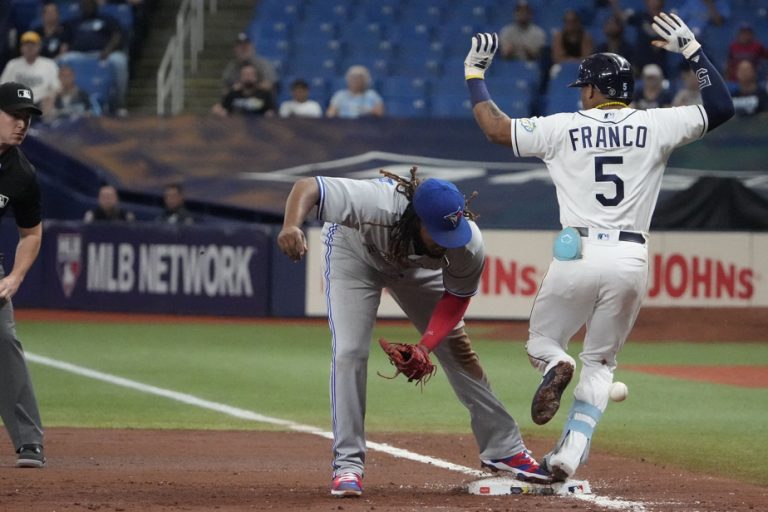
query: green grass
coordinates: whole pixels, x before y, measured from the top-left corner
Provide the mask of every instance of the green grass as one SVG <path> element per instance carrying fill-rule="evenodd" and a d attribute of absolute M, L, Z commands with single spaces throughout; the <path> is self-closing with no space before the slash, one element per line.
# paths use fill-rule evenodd
<path fill-rule="evenodd" d="M 328 380 L 331 340 L 326 326 L 297 324 L 274 325 L 196 324 L 97 324 L 24 321 L 17 328 L 27 351 L 127 378 L 284 419 L 329 429 Z M 768 485 L 768 462 L 762 454 L 768 398 L 768 390 L 729 387 L 621 371 L 621 364 L 768 365 L 768 344 L 629 343 L 622 351 L 616 379 L 626 382 L 630 389 L 628 401 L 610 405 L 599 426 L 593 446 L 597 449 L 712 474 L 731 475 Z M 226 429 L 274 429 L 269 425 L 246 421 L 78 376 L 33 363 L 31 369 L 46 426 Z M 369 431 L 410 431 L 469 432 L 467 412 L 458 402 L 440 371 L 422 392 L 401 378 L 391 381 L 376 376 L 376 370 L 389 375 L 393 369 L 375 344 L 369 365 L 367 427 Z M 528 365 L 522 343 L 481 340 L 485 329 L 470 330 L 473 342 L 497 394 L 520 423 L 524 435 L 557 440 L 571 398 L 550 426 L 536 427 L 529 418 L 530 398 L 538 383 L 538 374 Z M 387 326 L 376 329 L 375 335 L 415 342 L 413 328 Z M 580 344 L 573 343 L 570 352 L 576 356 Z"/>

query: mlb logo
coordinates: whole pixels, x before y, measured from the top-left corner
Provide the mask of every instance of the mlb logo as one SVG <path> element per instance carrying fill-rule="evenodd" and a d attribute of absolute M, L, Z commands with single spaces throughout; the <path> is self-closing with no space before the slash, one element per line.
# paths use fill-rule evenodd
<path fill-rule="evenodd" d="M 60 233 L 57 238 L 57 271 L 65 297 L 69 298 L 75 290 L 78 278 L 82 269 L 81 257 L 82 239 L 80 234 L 76 233 Z"/>
<path fill-rule="evenodd" d="M 601 241 L 605 241 L 610 240 L 610 236 L 608 233 L 602 232 L 598 232 L 597 237 L 597 239 Z"/>
<path fill-rule="evenodd" d="M 7 196 L 0 194 L 0 209 L 6 207 L 9 201 L 9 199 Z"/>
<path fill-rule="evenodd" d="M 18 97 L 27 99 L 32 100 L 32 94 L 30 90 L 26 89 L 18 89 L 17 92 Z"/>

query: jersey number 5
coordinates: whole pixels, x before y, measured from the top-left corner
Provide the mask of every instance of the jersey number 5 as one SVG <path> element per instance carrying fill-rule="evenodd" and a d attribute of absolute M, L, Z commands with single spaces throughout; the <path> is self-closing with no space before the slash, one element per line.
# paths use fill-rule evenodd
<path fill-rule="evenodd" d="M 603 169 L 605 165 L 617 165 L 623 163 L 623 157 L 619 156 L 599 156 L 595 158 L 595 178 L 596 182 L 613 182 L 616 187 L 616 193 L 614 197 L 609 198 L 602 194 L 596 194 L 596 199 L 604 206 L 617 206 L 624 198 L 624 181 L 615 174 L 604 173 Z"/>

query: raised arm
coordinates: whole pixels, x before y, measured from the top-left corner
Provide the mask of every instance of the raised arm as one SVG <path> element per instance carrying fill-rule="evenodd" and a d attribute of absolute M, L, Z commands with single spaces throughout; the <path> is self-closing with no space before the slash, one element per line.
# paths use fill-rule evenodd
<path fill-rule="evenodd" d="M 702 98 L 702 105 L 707 114 L 709 131 L 722 124 L 732 117 L 735 112 L 732 99 L 724 80 L 716 68 L 708 59 L 689 27 L 675 14 L 662 13 L 654 18 L 653 29 L 663 39 L 651 41 L 654 46 L 676 53 L 681 53 L 688 62 L 697 79 Z"/>
<path fill-rule="evenodd" d="M 473 114 L 478 124 L 488 139 L 494 143 L 508 146 L 512 146 L 511 133 L 511 119 L 492 101 L 484 79 L 484 74 L 490 65 L 498 46 L 498 38 L 496 33 L 480 33 L 472 37 L 470 50 L 465 61 L 465 76 L 473 109 Z"/>
<path fill-rule="evenodd" d="M 319 186 L 315 178 L 302 178 L 295 183 L 286 202 L 283 227 L 278 236 L 278 245 L 285 254 L 294 261 L 300 261 L 307 250 L 306 239 L 301 227 L 313 207 L 318 203 L 320 195 Z"/>

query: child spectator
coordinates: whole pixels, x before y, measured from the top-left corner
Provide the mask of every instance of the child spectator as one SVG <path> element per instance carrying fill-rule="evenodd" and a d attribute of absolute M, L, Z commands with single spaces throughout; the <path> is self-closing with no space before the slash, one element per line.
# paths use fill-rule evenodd
<path fill-rule="evenodd" d="M 319 103 L 313 100 L 309 99 L 309 86 L 307 82 L 301 79 L 296 79 L 291 85 L 291 91 L 292 99 L 283 102 L 280 107 L 279 113 L 280 117 L 306 117 L 317 118 L 322 117 L 322 109 Z"/>

